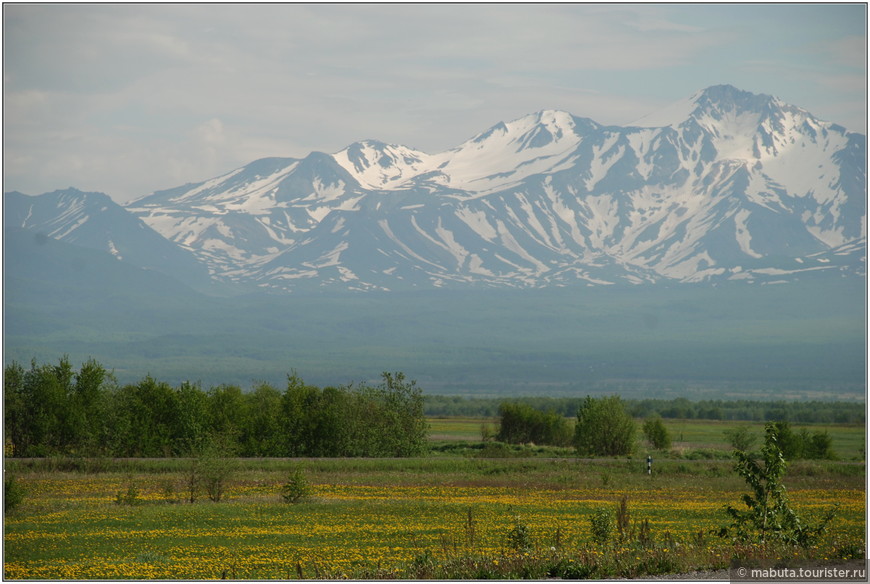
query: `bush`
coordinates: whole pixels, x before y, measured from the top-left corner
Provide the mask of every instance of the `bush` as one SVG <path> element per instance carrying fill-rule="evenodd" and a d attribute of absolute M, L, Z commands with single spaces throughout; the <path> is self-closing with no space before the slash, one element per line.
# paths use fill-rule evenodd
<path fill-rule="evenodd" d="M 599 545 L 605 545 L 609 540 L 613 530 L 613 514 L 609 509 L 601 508 L 594 512 L 590 518 L 591 530 L 593 541 Z"/>
<path fill-rule="evenodd" d="M 14 510 L 23 500 L 26 494 L 25 490 L 18 482 L 14 476 L 7 476 L 4 481 L 4 515 Z"/>
<path fill-rule="evenodd" d="M 757 435 L 753 433 L 750 425 L 746 424 L 742 424 L 734 428 L 724 431 L 724 436 L 733 449 L 745 452 L 749 452 L 754 446 L 757 440 Z"/>
<path fill-rule="evenodd" d="M 721 537 L 730 537 L 739 542 L 779 542 L 791 545 L 798 545 L 805 548 L 813 545 L 826 530 L 835 513 L 835 508 L 829 510 L 818 524 L 811 526 L 801 519 L 791 507 L 782 479 L 786 471 L 786 460 L 780 444 L 780 424 L 769 422 L 766 426 L 765 443 L 761 450 L 761 462 L 754 460 L 752 456 L 742 451 L 735 451 L 735 471 L 744 478 L 753 493 L 744 495 L 743 500 L 748 509 L 742 511 L 728 505 L 726 512 L 731 519 L 731 524 L 718 532 Z"/>
<path fill-rule="evenodd" d="M 643 425 L 643 432 L 646 438 L 653 447 L 658 450 L 666 450 L 670 448 L 671 444 L 671 438 L 667 429 L 664 425 L 661 418 L 656 416 L 648 418 Z"/>
<path fill-rule="evenodd" d="M 811 434 L 808 430 L 802 429 L 795 433 L 788 422 L 784 421 L 772 422 L 776 430 L 778 444 L 783 456 L 786 460 L 809 459 L 832 459 L 837 458 L 832 448 L 832 440 L 826 431 L 816 431 Z"/>
<path fill-rule="evenodd" d="M 119 491 L 116 496 L 115 503 L 119 505 L 127 505 L 132 506 L 137 505 L 142 502 L 139 498 L 139 490 L 130 478 L 126 491 Z"/>
<path fill-rule="evenodd" d="M 199 459 L 196 467 L 197 471 L 195 475 L 204 488 L 210 500 L 214 502 L 220 502 L 230 479 L 237 469 L 238 462 L 235 457 L 234 446 L 230 437 L 226 435 L 215 435 L 210 438 Z"/>
<path fill-rule="evenodd" d="M 564 417 L 553 411 L 546 412 L 538 410 L 526 404 L 516 403 L 503 403 L 499 408 L 500 421 L 499 430 L 495 440 L 515 444 L 526 444 L 530 443 L 563 446 L 569 445 L 571 436 L 567 421 Z"/>
<path fill-rule="evenodd" d="M 304 501 L 311 495 L 311 488 L 309 483 L 303 472 L 297 469 L 290 477 L 287 483 L 284 484 L 281 489 L 281 497 L 284 502 L 290 504 L 296 504 Z"/>
<path fill-rule="evenodd" d="M 836 457 L 832 447 L 832 438 L 828 435 L 827 431 L 819 431 L 813 432 L 811 436 L 805 429 L 801 433 L 804 440 L 804 458 L 811 459 L 835 459 Z"/>
<path fill-rule="evenodd" d="M 620 397 L 616 396 L 595 399 L 587 396 L 577 413 L 577 421 L 574 438 L 575 446 L 579 453 L 600 456 L 629 455 L 633 449 L 635 441 L 636 426 L 633 418 L 628 414 Z"/>
<path fill-rule="evenodd" d="M 529 527 L 524 523 L 522 523 L 519 516 L 516 516 L 513 528 L 507 533 L 507 543 L 509 548 L 517 552 L 527 552 L 532 550 L 532 537 Z"/>

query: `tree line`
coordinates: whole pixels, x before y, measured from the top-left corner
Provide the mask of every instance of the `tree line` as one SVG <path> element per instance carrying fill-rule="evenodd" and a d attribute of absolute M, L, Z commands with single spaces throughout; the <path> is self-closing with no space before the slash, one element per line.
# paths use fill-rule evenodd
<path fill-rule="evenodd" d="M 76 370 L 65 356 L 56 365 L 31 363 L 29 369 L 14 361 L 4 369 L 4 430 L 7 454 L 25 458 L 63 455 L 126 457 L 197 456 L 207 445 L 224 444 L 226 453 L 246 457 L 414 456 L 425 452 L 428 427 L 424 416 L 422 391 L 402 373 L 383 373 L 381 383 L 319 388 L 305 383 L 294 371 L 282 392 L 267 383 L 258 384 L 248 393 L 233 385 L 223 385 L 204 390 L 196 383 L 185 382 L 175 387 L 149 376 L 134 384 L 119 385 L 112 374 L 92 358 Z"/>
<path fill-rule="evenodd" d="M 499 430 L 496 440 L 514 444 L 533 443 L 537 445 L 574 446 L 580 455 L 601 456 L 630 455 L 635 449 L 637 425 L 630 409 L 619 395 L 595 398 L 587 396 L 580 402 L 573 431 L 569 428 L 568 419 L 553 410 L 544 411 L 536 409 L 527 403 L 509 402 L 501 404 L 499 411 Z M 775 428 L 779 448 L 786 459 L 836 459 L 832 446 L 832 439 L 826 431 L 793 430 L 788 421 L 775 421 L 767 423 Z M 672 440 L 658 413 L 646 418 L 641 426 L 643 435 L 652 448 L 659 450 L 669 450 Z M 758 438 L 745 423 L 725 431 L 725 437 L 735 450 L 749 452 Z"/>
<path fill-rule="evenodd" d="M 856 406 L 856 402 L 842 401 L 806 401 L 710 400 L 691 401 L 685 397 L 669 399 L 623 399 L 624 407 L 632 417 L 640 419 L 657 416 L 666 419 L 699 419 L 754 422 L 787 421 L 792 423 L 863 424 L 867 421 L 865 408 Z M 427 395 L 425 399 L 425 414 L 432 417 L 445 416 L 495 417 L 499 415 L 499 408 L 506 398 L 484 398 L 461 396 Z M 584 398 L 572 397 L 543 397 L 511 397 L 512 402 L 524 404 L 541 411 L 552 411 L 569 418 L 575 417 L 583 404 Z"/>
<path fill-rule="evenodd" d="M 499 408 L 499 429 L 496 440 L 509 443 L 533 443 L 537 445 L 574 446 L 580 455 L 601 456 L 623 455 L 631 453 L 635 444 L 636 424 L 634 419 L 628 412 L 622 399 L 618 396 L 595 398 L 588 396 L 582 400 L 576 415 L 576 423 L 573 429 L 569 426 L 568 419 L 553 410 L 544 411 L 536 409 L 527 403 L 505 402 Z"/>
<path fill-rule="evenodd" d="M 234 385 L 221 385 L 207 390 L 187 381 L 175 387 L 147 376 L 138 383 L 119 385 L 110 371 L 91 358 L 76 371 L 65 356 L 56 365 L 31 363 L 29 370 L 16 362 L 4 367 L 4 428 L 7 456 L 40 457 L 59 455 L 129 457 L 199 456 L 218 445 L 225 454 L 246 457 L 352 457 L 415 456 L 426 452 L 428 428 L 426 416 L 433 404 L 458 404 L 466 399 L 432 395 L 427 403 L 415 381 L 408 381 L 402 373 L 383 372 L 381 384 L 319 388 L 305 383 L 295 372 L 289 375 L 283 392 L 266 383 L 256 384 L 249 393 Z M 671 439 L 660 419 L 676 412 L 686 418 L 686 408 L 699 406 L 682 398 L 671 400 L 624 400 L 618 396 L 594 398 L 589 396 L 581 399 L 524 398 L 508 401 L 467 399 L 468 404 L 496 403 L 499 419 L 498 442 L 575 447 L 580 455 L 612 456 L 630 453 L 635 442 L 636 418 L 645 418 L 642 429 L 647 441 L 658 450 L 670 448 Z M 781 446 L 788 458 L 832 458 L 831 439 L 825 432 L 792 431 L 785 415 L 776 422 Z M 737 450 L 749 450 L 754 437 L 747 426 L 738 426 L 726 437 Z M 789 403 L 782 402 L 773 411 L 783 415 Z M 571 429 L 566 411 L 577 420 Z"/>

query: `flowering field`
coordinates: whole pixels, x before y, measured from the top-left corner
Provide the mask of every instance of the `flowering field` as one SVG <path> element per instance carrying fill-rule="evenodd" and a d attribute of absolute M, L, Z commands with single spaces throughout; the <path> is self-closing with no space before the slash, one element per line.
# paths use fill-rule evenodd
<path fill-rule="evenodd" d="M 185 502 L 183 471 L 142 467 L 139 471 L 91 473 L 20 471 L 16 474 L 27 495 L 22 504 L 5 518 L 5 579 L 183 579 L 432 578 L 628 576 L 725 567 L 736 556 L 797 554 L 818 559 L 864 552 L 866 491 L 863 472 L 841 472 L 834 464 L 805 466 L 786 481 L 794 508 L 810 520 L 837 503 L 838 512 L 824 540 L 810 549 L 755 549 L 737 546 L 711 533 L 726 522 L 723 506 L 738 505 L 746 487 L 727 464 L 697 463 L 665 467 L 648 477 L 635 464 L 537 460 L 472 461 L 310 461 L 279 461 L 267 467 L 242 462 L 220 503 L 201 498 L 194 503 Z M 624 498 L 628 512 L 621 536 L 615 524 L 608 540 L 594 541 L 591 517 L 601 509 L 614 511 Z M 307 501 L 295 505 L 282 502 L 279 492 L 291 469 L 301 469 L 313 489 Z M 119 494 L 127 492 L 136 495 L 122 505 Z"/>

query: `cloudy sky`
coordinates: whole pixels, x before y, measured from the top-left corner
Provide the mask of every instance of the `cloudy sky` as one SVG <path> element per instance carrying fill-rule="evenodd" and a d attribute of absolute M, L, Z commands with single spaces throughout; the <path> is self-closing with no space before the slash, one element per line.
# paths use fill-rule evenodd
<path fill-rule="evenodd" d="M 866 132 L 866 9 L 864 5 L 804 4 L 259 4 L 109 4 L 3 5 L 4 107 L 4 189 L 36 194 L 68 187 L 107 193 L 120 203 L 159 190 L 208 179 L 265 156 L 302 157 L 312 151 L 335 152 L 357 140 L 373 138 L 434 153 L 449 149 L 500 121 L 508 121 L 542 109 L 560 109 L 607 124 L 626 124 L 710 85 L 729 83 L 751 92 L 771 94 L 854 131 Z"/>

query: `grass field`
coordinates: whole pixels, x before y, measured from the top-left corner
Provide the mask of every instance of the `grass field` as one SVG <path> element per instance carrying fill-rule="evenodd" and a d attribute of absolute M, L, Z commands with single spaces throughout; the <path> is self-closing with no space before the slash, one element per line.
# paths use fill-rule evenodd
<path fill-rule="evenodd" d="M 202 496 L 193 504 L 186 502 L 185 482 L 191 461 L 182 459 L 122 460 L 5 460 L 6 469 L 27 492 L 22 504 L 5 516 L 5 579 L 306 579 L 311 578 L 420 579 L 628 577 L 726 568 L 734 558 L 785 558 L 820 561 L 864 557 L 866 502 L 865 464 L 845 461 L 793 462 L 785 482 L 794 508 L 810 522 L 837 503 L 838 511 L 826 535 L 812 547 L 737 545 L 712 533 L 727 522 L 723 506 L 738 505 L 747 488 L 728 460 L 694 460 L 658 455 L 652 476 L 647 476 L 643 457 L 585 461 L 571 456 L 484 458 L 485 449 L 460 455 L 408 459 L 239 459 L 222 502 L 215 503 Z M 480 441 L 482 419 L 431 420 L 434 443 Z M 725 424 L 677 422 L 669 428 L 694 448 L 718 448 Z M 614 512 L 624 497 L 630 514 L 621 538 L 615 523 L 607 540 L 594 541 L 591 517 L 602 509 Z M 294 470 L 301 471 L 313 490 L 309 499 L 296 505 L 282 502 L 279 492 Z M 829 428 L 837 450 L 852 454 L 863 441 L 863 428 Z M 124 493 L 132 494 L 123 505 L 117 501 Z"/>
<path fill-rule="evenodd" d="M 662 420 L 673 440 L 672 448 L 677 453 L 698 449 L 713 449 L 728 453 L 731 449 L 724 432 L 744 423 L 740 422 L 713 420 L 682 420 L 667 419 Z M 482 427 L 493 436 L 498 430 L 498 418 L 472 418 L 450 417 L 429 419 L 430 436 L 433 440 L 479 442 L 482 438 Z M 811 432 L 827 432 L 831 437 L 834 451 L 840 460 L 863 460 L 866 446 L 864 427 L 855 425 L 819 424 L 792 424 L 792 428 L 795 432 L 805 429 Z M 760 422 L 745 422 L 758 438 L 759 445 L 764 434 L 764 424 Z M 639 449 L 645 448 L 642 440 L 641 421 L 638 422 Z M 573 423 L 574 419 L 569 419 L 569 423 Z"/>

